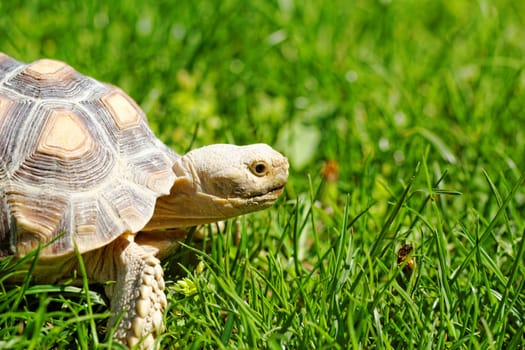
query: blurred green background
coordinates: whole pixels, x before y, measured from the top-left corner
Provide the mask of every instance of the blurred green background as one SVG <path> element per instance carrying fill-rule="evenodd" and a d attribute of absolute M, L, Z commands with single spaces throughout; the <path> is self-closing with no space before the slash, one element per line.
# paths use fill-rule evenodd
<path fill-rule="evenodd" d="M 322 284 L 313 272 L 323 272 L 323 261 L 338 230 L 355 217 L 356 259 L 370 268 L 370 279 L 385 274 L 399 244 L 408 241 L 415 244 L 421 261 L 426 259 L 427 270 L 422 269 L 414 288 L 414 318 L 429 314 L 422 322 L 399 316 L 384 333 L 394 346 L 434 340 L 433 326 L 440 329 L 439 341 L 483 348 L 496 336 L 500 345 L 512 337 L 516 346 L 523 333 L 523 266 L 517 246 L 523 239 L 525 192 L 520 184 L 525 156 L 525 1 L 338 0 L 298 1 L 289 0 L 159 1 L 114 0 L 110 1 L 0 1 L 0 50 L 26 63 L 45 56 L 65 61 L 81 72 L 121 87 L 144 108 L 156 135 L 179 152 L 210 143 L 268 143 L 287 155 L 292 165 L 284 204 L 276 209 L 280 219 L 304 213 L 304 230 L 286 231 L 277 243 L 268 238 L 268 251 L 284 261 L 292 256 L 315 268 L 299 285 Z M 357 314 L 364 322 L 335 335 L 313 332 L 311 345 L 344 347 L 351 338 L 354 344 L 375 344 L 382 334 L 369 335 L 375 324 L 369 313 Z M 358 300 L 357 305 L 397 306 L 399 294 L 388 295 L 388 286 L 378 292 L 364 284 L 336 291 L 338 300 Z M 443 307 L 450 323 L 430 315 L 438 303 L 433 297 L 468 302 L 477 307 Z M 506 314 L 494 315 L 500 295 L 514 295 L 512 325 L 507 328 Z M 384 219 L 400 196 L 403 206 L 390 230 Z M 484 232 L 483 253 L 472 258 L 477 235 Z M 298 265 L 282 267 L 292 281 L 295 272 L 300 271 Z M 301 235 L 298 250 L 281 248 L 296 238 Z M 409 181 L 414 187 L 405 203 L 401 194 Z M 377 233 L 384 229 L 386 240 L 378 243 L 383 248 L 375 250 Z M 303 323 L 300 311 L 295 316 L 297 335 Z M 453 284 L 451 290 L 437 284 L 441 277 Z M 515 283 L 515 290 L 504 284 L 507 276 Z M 471 319 L 470 329 L 457 318 Z M 469 334 L 469 343 L 459 336 L 464 332 Z M 367 261 L 366 252 L 378 253 Z M 384 281 L 377 277 L 378 291 Z M 493 316 L 493 324 L 482 323 Z M 324 321 L 332 326 L 331 315 Z"/>
<path fill-rule="evenodd" d="M 64 60 L 82 72 L 124 88 L 145 110 L 159 136 L 182 152 L 190 146 L 193 134 L 198 124 L 197 145 L 214 142 L 265 142 L 275 145 L 288 154 L 296 171 L 317 172 L 323 160 L 336 159 L 340 165 L 348 190 L 355 185 L 351 177 L 361 177 L 364 162 L 379 162 L 380 173 L 394 180 L 405 175 L 403 169 L 412 170 L 426 144 L 432 144 L 432 156 L 453 164 L 470 163 L 469 172 L 481 162 L 490 169 L 496 158 L 506 164 L 523 160 L 524 142 L 522 122 L 524 77 L 522 73 L 524 44 L 523 3 L 501 0 L 496 5 L 489 1 L 320 1 L 303 3 L 290 0 L 272 1 L 228 1 L 167 1 L 145 2 L 132 1 L 88 2 L 66 1 L 2 1 L 0 5 L 0 50 L 25 62 L 46 56 Z"/>

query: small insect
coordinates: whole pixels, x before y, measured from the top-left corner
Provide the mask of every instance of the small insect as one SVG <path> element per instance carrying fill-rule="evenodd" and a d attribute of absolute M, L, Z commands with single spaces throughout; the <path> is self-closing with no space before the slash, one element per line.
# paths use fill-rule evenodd
<path fill-rule="evenodd" d="M 399 248 L 397 258 L 398 267 L 402 267 L 403 271 L 408 278 L 413 270 L 414 270 L 415 266 L 415 259 L 413 255 L 411 254 L 413 250 L 413 246 L 409 244 L 404 244 Z"/>

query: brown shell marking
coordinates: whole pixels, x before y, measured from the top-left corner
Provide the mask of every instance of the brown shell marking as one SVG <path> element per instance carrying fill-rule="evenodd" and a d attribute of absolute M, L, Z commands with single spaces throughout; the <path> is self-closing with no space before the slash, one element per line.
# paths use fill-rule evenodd
<path fill-rule="evenodd" d="M 47 245 L 41 252 L 41 256 L 54 256 L 73 253 L 75 245 L 83 252 L 101 247 L 125 232 L 135 232 L 143 227 L 151 217 L 157 196 L 168 193 L 174 178 L 171 167 L 177 155 L 165 147 L 151 132 L 144 114 L 134 101 L 119 89 L 84 76 L 62 62 L 44 59 L 25 66 L 0 52 L 0 256 L 13 255 L 23 256 L 40 245 Z"/>
<path fill-rule="evenodd" d="M 66 158 L 79 158 L 87 154 L 93 147 L 94 141 L 88 131 L 80 116 L 71 111 L 65 110 L 53 110 L 49 116 L 48 120 L 43 129 L 41 135 L 41 139 L 38 141 L 37 152 L 44 154 Z"/>
<path fill-rule="evenodd" d="M 26 67 L 25 71 L 28 75 L 40 80 L 61 80 L 61 77 L 65 77 L 69 74 L 75 72 L 71 67 L 64 63 L 59 61 L 48 59 L 41 59 L 30 64 Z"/>
<path fill-rule="evenodd" d="M 88 79 L 77 72 L 71 67 L 61 62 L 47 59 L 43 59 L 34 62 L 28 65 L 21 71 L 6 82 L 6 87 L 12 90 L 28 97 L 39 98 L 59 98 L 81 96 L 83 92 L 93 88 L 94 82 L 92 79 Z"/>
<path fill-rule="evenodd" d="M 134 126 L 138 124 L 140 120 L 140 116 L 137 110 L 137 106 L 131 101 L 118 91 L 107 95 L 102 98 L 103 103 L 111 110 L 111 113 L 119 129 L 125 129 Z"/>

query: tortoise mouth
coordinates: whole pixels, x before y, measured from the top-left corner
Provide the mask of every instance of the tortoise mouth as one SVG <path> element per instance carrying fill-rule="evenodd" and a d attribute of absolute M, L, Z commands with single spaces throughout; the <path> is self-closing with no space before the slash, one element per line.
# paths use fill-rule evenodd
<path fill-rule="evenodd" d="M 271 189 L 268 193 L 277 193 L 278 195 L 282 194 L 283 191 L 285 186 L 283 185 L 282 185 Z"/>
<path fill-rule="evenodd" d="M 263 192 L 256 193 L 252 195 L 245 197 L 247 198 L 258 199 L 262 199 L 270 197 L 271 198 L 275 198 L 279 197 L 282 193 L 284 189 L 285 185 L 281 185 L 270 189 L 270 190 Z"/>

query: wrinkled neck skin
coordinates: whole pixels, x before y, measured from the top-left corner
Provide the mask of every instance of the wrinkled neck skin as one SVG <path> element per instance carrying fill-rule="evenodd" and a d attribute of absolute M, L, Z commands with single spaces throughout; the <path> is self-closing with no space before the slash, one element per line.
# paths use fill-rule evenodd
<path fill-rule="evenodd" d="M 178 176 L 170 192 L 170 195 L 161 197 L 157 200 L 154 217 L 149 222 L 144 229 L 146 231 L 190 226 L 204 224 L 236 216 L 237 214 L 236 206 L 227 199 L 215 197 L 202 192 L 200 181 L 189 158 L 185 157 L 181 157 L 179 161 L 174 165 L 174 171 Z"/>
<path fill-rule="evenodd" d="M 269 207 L 278 199 L 282 192 L 288 176 L 288 164 L 287 159 L 266 145 L 258 144 L 248 146 L 214 145 L 195 150 L 179 158 L 173 166 L 176 178 L 169 195 L 160 197 L 157 202 L 153 217 L 142 231 L 158 230 L 199 225 L 223 220 Z"/>

